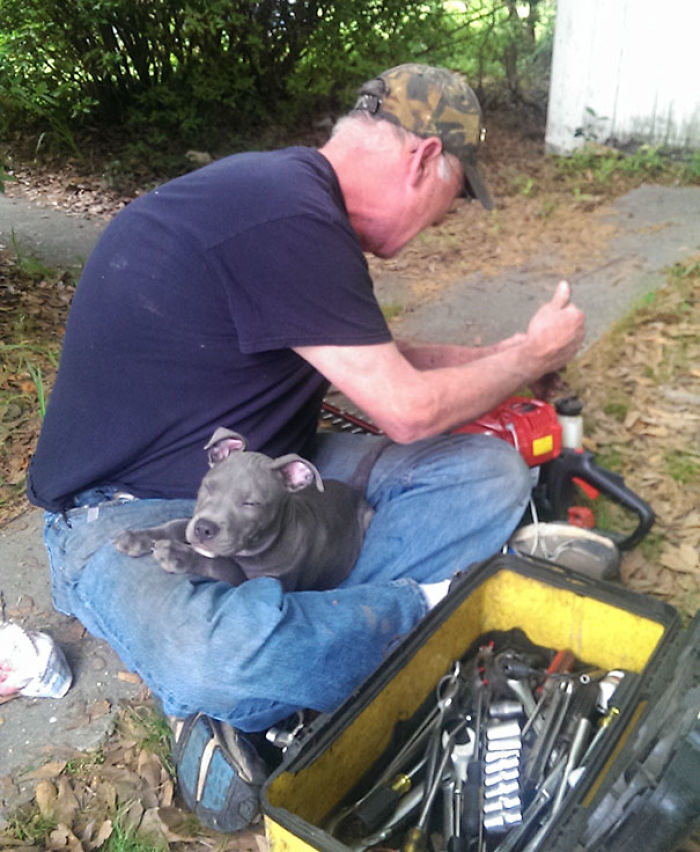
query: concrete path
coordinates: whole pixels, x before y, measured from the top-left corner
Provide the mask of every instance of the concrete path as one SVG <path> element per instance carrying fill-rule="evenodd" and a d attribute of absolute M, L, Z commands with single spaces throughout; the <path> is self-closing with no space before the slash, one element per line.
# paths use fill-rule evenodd
<path fill-rule="evenodd" d="M 52 633 L 65 650 L 75 675 L 74 686 L 65 698 L 57 700 L 19 698 L 0 706 L 0 817 L 32 792 L 30 780 L 19 790 L 6 776 L 35 766 L 63 748 L 85 749 L 97 746 L 112 725 L 118 702 L 137 696 L 140 686 L 132 681 L 113 652 L 103 643 L 85 635 L 78 623 L 51 610 L 47 562 L 41 538 L 41 512 L 32 511 L 0 529 L 0 585 L 6 618 Z M 618 200 L 614 218 L 620 232 L 606 261 L 581 274 L 574 283 L 576 303 L 586 310 L 590 343 L 648 292 L 664 284 L 663 268 L 700 251 L 700 188 L 643 187 Z M 523 329 L 529 317 L 541 302 L 550 297 L 555 281 L 544 276 L 536 263 L 527 268 L 508 270 L 498 277 L 485 280 L 476 274 L 455 283 L 436 300 L 420 306 L 401 321 L 400 334 L 427 339 L 470 343 L 477 335 L 486 343 Z M 56 211 L 0 195 L 0 243 L 11 248 L 13 238 L 24 252 L 37 255 L 48 265 L 78 264 L 86 259 L 105 223 L 86 222 Z M 396 281 L 380 278 L 377 282 L 378 296 L 387 301 Z"/>
<path fill-rule="evenodd" d="M 47 207 L 19 198 L 9 198 L 0 193 L 0 246 L 36 257 L 50 267 L 63 268 L 69 267 L 80 268 L 91 252 L 106 223 L 99 219 L 82 219 L 68 214 L 59 209 Z"/>
<path fill-rule="evenodd" d="M 574 302 L 586 313 L 586 345 L 590 345 L 615 321 L 622 317 L 647 294 L 664 284 L 666 267 L 684 260 L 700 249 L 700 187 L 666 187 L 642 186 L 616 201 L 610 220 L 616 226 L 617 236 L 608 248 L 608 257 L 571 278 Z M 539 306 L 551 297 L 559 276 L 557 260 L 555 256 L 539 259 L 526 267 L 508 269 L 494 278 L 484 278 L 478 272 L 442 291 L 439 297 L 418 307 L 401 320 L 397 330 L 402 335 L 435 342 L 446 341 L 469 344 L 478 338 L 484 343 L 491 343 L 525 329 L 528 320 Z"/>

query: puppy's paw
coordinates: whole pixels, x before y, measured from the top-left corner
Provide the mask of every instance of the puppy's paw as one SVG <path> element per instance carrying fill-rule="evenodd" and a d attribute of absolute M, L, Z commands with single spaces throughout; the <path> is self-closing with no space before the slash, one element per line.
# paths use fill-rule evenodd
<path fill-rule="evenodd" d="M 162 569 L 169 573 L 185 573 L 194 571 L 194 564 L 197 560 L 197 554 L 193 551 L 189 545 L 180 542 L 169 540 L 161 540 L 156 542 L 153 547 L 153 556 L 160 565 Z"/>
<path fill-rule="evenodd" d="M 153 536 L 147 531 L 139 531 L 125 530 L 114 539 L 113 543 L 117 550 L 131 557 L 139 557 L 153 552 L 154 546 Z"/>

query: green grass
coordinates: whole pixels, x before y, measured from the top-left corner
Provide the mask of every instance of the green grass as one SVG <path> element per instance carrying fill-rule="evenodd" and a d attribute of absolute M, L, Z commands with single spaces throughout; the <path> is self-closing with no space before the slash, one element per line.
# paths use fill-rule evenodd
<path fill-rule="evenodd" d="M 35 367 L 31 362 L 27 361 L 27 369 L 35 386 L 40 415 L 43 421 L 46 410 L 46 398 L 42 375 L 41 366 Z"/>
<path fill-rule="evenodd" d="M 604 413 L 619 422 L 624 422 L 628 412 L 629 408 L 628 404 L 626 402 L 618 401 L 613 399 L 604 404 L 603 409 Z"/>
<path fill-rule="evenodd" d="M 398 302 L 392 302 L 388 304 L 379 306 L 386 321 L 389 322 L 402 313 L 404 309 L 404 305 Z"/>
<path fill-rule="evenodd" d="M 138 747 L 149 752 L 156 754 L 171 777 L 175 778 L 175 768 L 172 761 L 171 731 L 168 721 L 155 707 L 143 706 L 134 708 L 128 708 L 125 717 L 126 723 L 131 726 L 134 734 L 138 739 Z"/>
<path fill-rule="evenodd" d="M 11 235 L 12 244 L 17 264 L 21 272 L 27 277 L 35 281 L 52 277 L 56 272 L 47 266 L 35 256 L 23 253 L 19 246 L 14 229 L 13 228 Z"/>
<path fill-rule="evenodd" d="M 698 479 L 700 471 L 700 465 L 698 461 L 698 455 L 691 452 L 678 449 L 670 449 L 664 455 L 664 463 L 670 477 L 680 484 L 686 485 Z"/>
<path fill-rule="evenodd" d="M 574 184 L 574 192 L 583 193 L 582 185 L 604 191 L 615 176 L 631 179 L 641 180 L 654 178 L 686 184 L 700 183 L 700 154 L 696 152 L 690 156 L 669 151 L 657 146 L 641 145 L 635 152 L 627 154 L 621 151 L 596 144 L 588 143 L 567 157 L 556 157 L 553 162 L 556 173 L 563 179 L 570 181 Z"/>
<path fill-rule="evenodd" d="M 77 776 L 90 771 L 104 763 L 105 758 L 102 750 L 98 750 L 78 759 L 68 760 L 65 767 L 64 772 L 70 776 Z"/>
<path fill-rule="evenodd" d="M 155 841 L 137 830 L 125 827 L 123 823 L 123 813 L 119 812 L 115 819 L 112 832 L 109 838 L 100 848 L 102 852 L 166 852 L 169 845 L 163 841 Z"/>
<path fill-rule="evenodd" d="M 650 531 L 640 543 L 640 547 L 643 557 L 648 561 L 654 564 L 658 564 L 664 544 L 664 537 L 659 533 Z"/>
<path fill-rule="evenodd" d="M 596 463 L 601 467 L 617 473 L 622 472 L 623 466 L 623 455 L 614 445 L 610 445 L 597 451 L 596 456 Z"/>
<path fill-rule="evenodd" d="M 523 174 L 518 174 L 513 181 L 513 190 L 524 197 L 530 197 L 536 194 L 537 188 L 536 184 L 533 178 Z"/>
<path fill-rule="evenodd" d="M 19 810 L 8 819 L 6 830 L 9 835 L 19 841 L 41 848 L 47 848 L 50 834 L 58 825 L 56 819 L 44 817 L 38 811 L 25 816 Z"/>

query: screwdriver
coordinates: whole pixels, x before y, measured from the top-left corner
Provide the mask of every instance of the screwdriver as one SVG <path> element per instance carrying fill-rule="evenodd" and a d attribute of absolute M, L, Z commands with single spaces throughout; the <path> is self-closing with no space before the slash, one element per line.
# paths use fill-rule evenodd
<path fill-rule="evenodd" d="M 466 778 L 462 791 L 463 822 L 464 834 L 472 839 L 476 835 L 479 839 L 477 848 L 481 848 L 482 823 L 481 800 L 482 787 L 481 732 L 484 713 L 484 706 L 487 701 L 485 694 L 486 686 L 482 685 L 479 689 L 475 714 L 475 735 L 474 750 L 466 771 Z"/>
<path fill-rule="evenodd" d="M 447 763 L 450 758 L 456 737 L 467 725 L 466 717 L 458 723 L 444 740 L 442 753 L 432 776 L 426 779 L 425 793 L 419 817 L 416 825 L 408 831 L 400 852 L 425 852 L 428 848 L 428 823 L 433 803 L 441 783 Z"/>
<path fill-rule="evenodd" d="M 416 777 L 427 761 L 425 756 L 404 773 L 398 773 L 393 779 L 374 788 L 368 796 L 358 803 L 352 815 L 352 825 L 364 834 L 375 831 L 395 810 L 403 796 L 412 789 Z"/>
<path fill-rule="evenodd" d="M 551 811 L 553 817 L 558 812 L 567 791 L 569 777 L 573 769 L 578 765 L 585 747 L 589 739 L 593 723 L 591 718 L 594 710 L 598 694 L 597 684 L 588 684 L 577 689 L 571 704 L 571 710 L 561 737 L 565 743 L 570 743 L 564 771 L 555 796 Z"/>

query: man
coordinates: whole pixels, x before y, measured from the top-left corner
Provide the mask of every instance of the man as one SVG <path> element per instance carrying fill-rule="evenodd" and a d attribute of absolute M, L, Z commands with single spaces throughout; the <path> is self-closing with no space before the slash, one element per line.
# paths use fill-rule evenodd
<path fill-rule="evenodd" d="M 529 475 L 519 455 L 504 442 L 484 436 L 446 436 L 448 430 L 485 412 L 518 388 L 567 363 L 583 341 L 583 319 L 563 281 L 525 330 L 493 347 L 423 346 L 393 341 L 377 304 L 363 251 L 390 258 L 425 227 L 442 219 L 460 193 L 492 203 L 475 163 L 482 132 L 479 102 L 461 77 L 441 69 L 408 64 L 388 71 L 363 87 L 356 107 L 319 151 L 303 148 L 232 156 L 166 184 L 130 204 L 107 228 L 85 268 L 69 317 L 60 369 L 29 476 L 29 497 L 47 510 L 45 537 L 50 556 L 55 606 L 110 642 L 127 666 L 140 674 L 176 722 L 175 757 L 184 798 L 204 822 L 222 830 L 241 829 L 254 815 L 265 769 L 244 732 L 259 732 L 303 707 L 327 712 L 337 707 L 444 593 L 454 572 L 499 550 L 521 517 L 529 495 Z M 147 527 L 190 514 L 206 461 L 202 447 L 218 425 L 245 434 L 251 449 L 275 455 L 295 451 L 314 461 L 324 476 L 350 481 L 357 470 L 367 469 L 366 497 L 376 511 L 360 557 L 348 580 L 333 591 L 285 593 L 273 578 L 258 578 L 237 587 L 164 573 L 151 558 L 132 560 L 116 551 L 111 541 L 121 529 Z M 380 426 L 393 443 L 378 448 L 375 436 L 315 435 L 319 406 L 331 381 Z"/>

